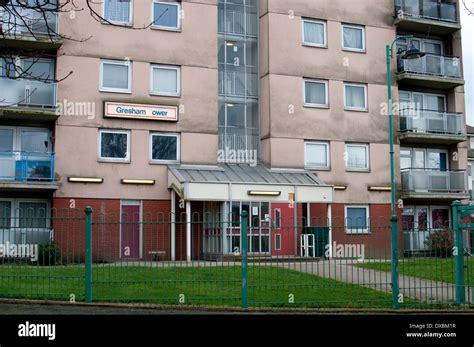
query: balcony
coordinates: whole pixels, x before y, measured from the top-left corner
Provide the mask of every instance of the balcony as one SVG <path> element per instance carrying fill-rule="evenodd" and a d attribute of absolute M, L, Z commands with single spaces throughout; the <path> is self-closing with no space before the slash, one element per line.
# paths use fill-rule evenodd
<path fill-rule="evenodd" d="M 459 57 L 450 57 L 431 54 L 427 54 L 420 59 L 406 60 L 399 58 L 398 61 L 398 70 L 397 79 L 400 84 L 409 85 L 417 87 L 430 87 L 438 89 L 449 89 L 464 85 L 464 79 L 462 78 L 461 61 Z"/>
<path fill-rule="evenodd" d="M 430 169 L 405 169 L 401 171 L 401 181 L 402 199 L 415 199 L 446 200 L 463 199 L 468 197 L 467 171 L 445 171 Z"/>
<path fill-rule="evenodd" d="M 424 33 L 429 32 L 434 35 L 448 35 L 462 28 L 458 20 L 458 11 L 456 2 L 441 1 L 435 0 L 395 0 L 395 19 L 394 24 L 398 26 L 399 31 Z"/>
<path fill-rule="evenodd" d="M 18 190 L 28 190 L 33 189 L 43 191 L 48 191 L 57 189 L 57 185 L 55 182 L 55 156 L 53 153 L 39 152 L 5 151 L 0 151 L 0 189 L 5 190 L 15 189 Z"/>
<path fill-rule="evenodd" d="M 56 93 L 57 87 L 56 83 L 48 83 L 36 80 L 18 79 L 0 78 L 0 114 L 5 118 L 39 120 L 54 120 L 59 117 L 56 113 Z"/>
<path fill-rule="evenodd" d="M 453 113 L 439 112 L 427 110 L 407 109 L 400 111 L 400 141 L 408 141 L 414 143 L 431 143 L 435 142 L 439 144 L 449 145 L 465 141 L 466 138 L 463 113 Z"/>
<path fill-rule="evenodd" d="M 62 40 L 58 33 L 58 14 L 51 10 L 57 6 L 52 2 L 43 5 L 47 10 L 38 11 L 26 8 L 17 4 L 18 0 L 11 0 L 16 4 L 7 6 L 4 10 L 0 9 L 0 37 L 8 47 L 29 48 L 51 50 L 57 49 L 62 44 Z"/>
<path fill-rule="evenodd" d="M 238 70 L 240 71 L 219 71 L 219 95 L 225 95 L 229 97 L 249 97 L 258 98 L 258 77 L 257 73 L 247 72 Z"/>
<path fill-rule="evenodd" d="M 226 134 L 219 134 L 219 143 L 218 162 L 227 163 L 237 163 L 250 164 L 257 163 L 258 157 L 259 135 L 248 135 Z"/>

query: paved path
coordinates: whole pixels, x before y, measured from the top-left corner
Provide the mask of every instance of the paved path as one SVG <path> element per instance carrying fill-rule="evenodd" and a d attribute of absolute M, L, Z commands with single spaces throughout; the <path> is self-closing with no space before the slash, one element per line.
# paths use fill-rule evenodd
<path fill-rule="evenodd" d="M 356 262 L 333 260 L 326 260 L 315 263 L 274 263 L 273 266 L 278 266 L 339 281 L 359 285 L 384 292 L 391 293 L 391 273 L 358 267 Z M 399 279 L 400 293 L 407 297 L 430 303 L 440 303 L 447 304 L 455 302 L 455 285 L 450 283 L 428 280 L 410 276 L 400 275 Z M 466 302 L 474 303 L 474 288 L 466 287 Z"/>

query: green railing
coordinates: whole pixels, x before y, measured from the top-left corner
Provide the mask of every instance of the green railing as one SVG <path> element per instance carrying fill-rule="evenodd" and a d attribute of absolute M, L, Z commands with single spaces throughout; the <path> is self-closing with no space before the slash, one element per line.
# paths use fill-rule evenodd
<path fill-rule="evenodd" d="M 193 213 L 189 222 L 185 215 L 145 214 L 140 218 L 136 215 L 100 213 L 89 208 L 85 210 L 54 210 L 49 213 L 10 211 L 0 205 L 0 297 L 66 301 L 145 303 L 168 305 L 192 305 L 244 307 L 392 308 L 390 221 L 379 217 L 367 221 L 319 218 L 281 221 L 255 220 L 244 213 L 240 218 Z M 469 228 L 448 223 L 434 229 L 424 228 L 416 229 L 409 223 L 400 223 L 399 302 L 400 308 L 458 307 L 465 310 L 474 307 L 474 274 L 472 251 L 473 234 Z"/>

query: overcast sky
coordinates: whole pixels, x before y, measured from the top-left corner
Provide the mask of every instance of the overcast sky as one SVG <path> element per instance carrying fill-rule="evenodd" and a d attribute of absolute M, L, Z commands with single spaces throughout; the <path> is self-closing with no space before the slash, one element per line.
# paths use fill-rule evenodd
<path fill-rule="evenodd" d="M 466 81 L 465 92 L 467 123 L 474 126 L 474 15 L 468 15 L 468 12 L 462 7 L 462 14 L 461 18 L 462 24 L 463 53 L 464 75 Z M 465 2 L 469 4 L 469 1 Z"/>

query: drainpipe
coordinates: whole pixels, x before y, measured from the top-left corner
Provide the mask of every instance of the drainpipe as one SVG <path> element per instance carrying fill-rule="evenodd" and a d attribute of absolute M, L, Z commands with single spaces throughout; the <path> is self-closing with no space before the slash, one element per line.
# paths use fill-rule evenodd
<path fill-rule="evenodd" d="M 176 260 L 176 256 L 175 251 L 176 253 L 176 246 L 175 248 L 176 242 L 176 193 L 174 189 L 171 189 L 171 260 L 174 261 Z"/>

